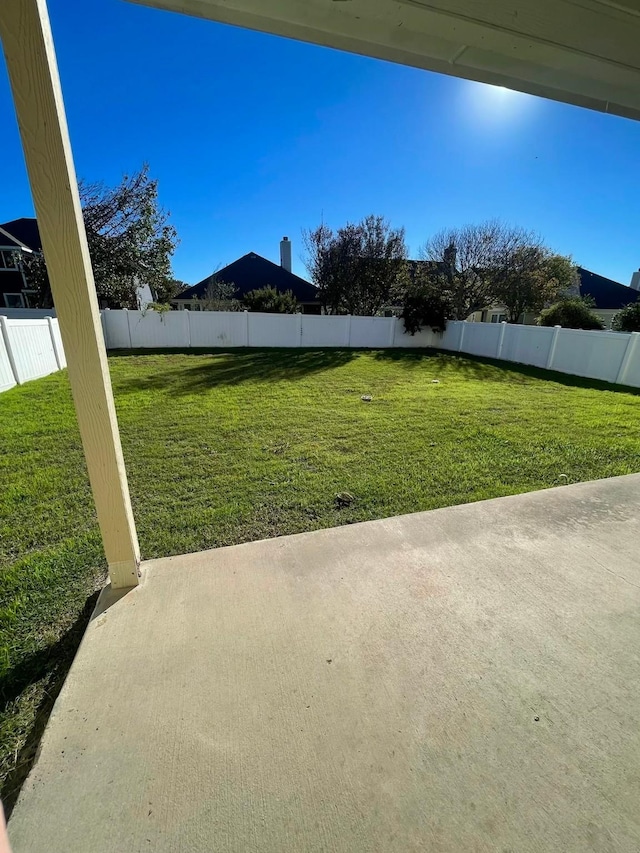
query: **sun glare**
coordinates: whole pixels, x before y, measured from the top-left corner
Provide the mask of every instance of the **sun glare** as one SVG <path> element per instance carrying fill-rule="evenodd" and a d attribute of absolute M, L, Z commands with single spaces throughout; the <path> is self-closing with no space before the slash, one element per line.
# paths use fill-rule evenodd
<path fill-rule="evenodd" d="M 471 117 L 474 122 L 486 126 L 519 122 L 531 110 L 535 100 L 530 96 L 505 87 L 466 81 L 462 90 L 461 106 L 465 114 Z"/>

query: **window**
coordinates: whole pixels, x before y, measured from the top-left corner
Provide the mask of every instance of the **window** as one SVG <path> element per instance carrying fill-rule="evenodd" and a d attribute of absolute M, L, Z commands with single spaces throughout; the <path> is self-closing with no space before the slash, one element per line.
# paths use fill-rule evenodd
<path fill-rule="evenodd" d="M 507 314 L 492 314 L 491 317 L 491 323 L 499 323 L 506 322 L 507 318 Z"/>
<path fill-rule="evenodd" d="M 0 270 L 4 269 L 11 270 L 18 270 L 18 253 L 12 250 L 2 249 L 4 250 L 0 250 Z"/>
<path fill-rule="evenodd" d="M 24 307 L 24 301 L 22 293 L 5 293 L 4 296 L 5 307 L 10 308 L 20 308 Z"/>

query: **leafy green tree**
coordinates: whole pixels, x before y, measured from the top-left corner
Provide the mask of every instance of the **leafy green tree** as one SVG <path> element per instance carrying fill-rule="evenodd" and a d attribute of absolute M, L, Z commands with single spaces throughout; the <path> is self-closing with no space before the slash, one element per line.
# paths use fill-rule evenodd
<path fill-rule="evenodd" d="M 251 312 L 292 314 L 297 313 L 299 305 L 291 290 L 283 293 L 270 286 L 267 286 L 262 288 L 253 290 L 244 295 L 243 302 L 246 309 Z"/>
<path fill-rule="evenodd" d="M 507 309 L 508 321 L 516 324 L 525 312 L 537 312 L 564 293 L 569 293 L 577 284 L 577 269 L 569 257 L 553 254 L 545 247 L 531 241 L 514 247 L 505 253 L 502 264 L 498 263 L 495 270 L 493 289 L 496 302 L 504 305 Z"/>
<path fill-rule="evenodd" d="M 601 320 L 592 310 L 593 303 L 586 299 L 573 296 L 561 299 L 541 312 L 537 323 L 542 326 L 560 326 L 571 329 L 601 330 L 605 327 Z"/>
<path fill-rule="evenodd" d="M 79 189 L 83 216 L 98 298 L 101 304 L 111 307 L 137 308 L 136 290 L 143 285 L 148 285 L 158 301 L 165 301 L 165 297 L 172 289 L 171 259 L 177 244 L 177 234 L 175 228 L 167 222 L 169 214 L 158 205 L 157 180 L 150 178 L 146 163 L 136 174 L 124 177 L 116 187 L 108 187 L 101 183 L 80 182 Z M 29 259 L 27 273 L 30 284 L 38 290 L 40 305 L 47 307 L 52 304 L 51 295 L 44 258 L 38 254 Z"/>
<path fill-rule="evenodd" d="M 303 233 L 307 256 L 306 264 L 312 280 L 317 287 L 320 301 L 325 311 L 330 314 L 377 315 L 384 306 L 398 302 L 406 284 L 407 254 L 404 229 L 395 229 L 381 216 L 369 215 L 358 223 L 348 223 L 335 232 L 324 224 Z"/>
<path fill-rule="evenodd" d="M 188 285 L 184 282 L 178 279 L 168 278 L 166 281 L 158 283 L 155 287 L 155 295 L 157 303 L 161 304 L 170 302 L 182 292 L 187 289 Z"/>
<path fill-rule="evenodd" d="M 624 332 L 640 332 L 640 301 L 625 306 L 621 311 L 616 314 L 612 324 L 612 328 L 617 331 Z"/>

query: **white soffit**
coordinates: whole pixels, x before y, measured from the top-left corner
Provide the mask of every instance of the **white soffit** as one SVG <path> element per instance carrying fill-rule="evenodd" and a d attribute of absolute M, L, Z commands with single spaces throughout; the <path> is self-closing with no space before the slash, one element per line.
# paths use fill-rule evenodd
<path fill-rule="evenodd" d="M 270 33 L 460 77 L 503 86 L 565 102 L 636 119 L 640 118 L 640 0 L 447 0 L 291 0 L 131 0 L 142 4 Z"/>

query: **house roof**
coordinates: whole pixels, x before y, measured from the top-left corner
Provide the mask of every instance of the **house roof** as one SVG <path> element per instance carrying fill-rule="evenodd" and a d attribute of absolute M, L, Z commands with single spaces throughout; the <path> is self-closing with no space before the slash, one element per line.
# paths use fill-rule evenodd
<path fill-rule="evenodd" d="M 251 252 L 184 291 L 176 299 L 180 301 L 204 297 L 208 286 L 214 281 L 234 284 L 236 288 L 236 298 L 241 298 L 252 290 L 270 286 L 281 292 L 291 291 L 296 299 L 302 303 L 316 302 L 318 289 L 307 281 L 259 255 Z"/>
<path fill-rule="evenodd" d="M 619 309 L 630 303 L 638 301 L 640 293 L 632 288 L 592 272 L 578 266 L 578 273 L 580 280 L 580 295 L 590 297 L 594 300 L 596 309 Z"/>
<path fill-rule="evenodd" d="M 42 246 L 36 218 L 23 217 L 0 224 L 0 244 L 5 245 L 14 245 L 19 248 L 25 247 L 35 251 L 42 251 Z"/>

